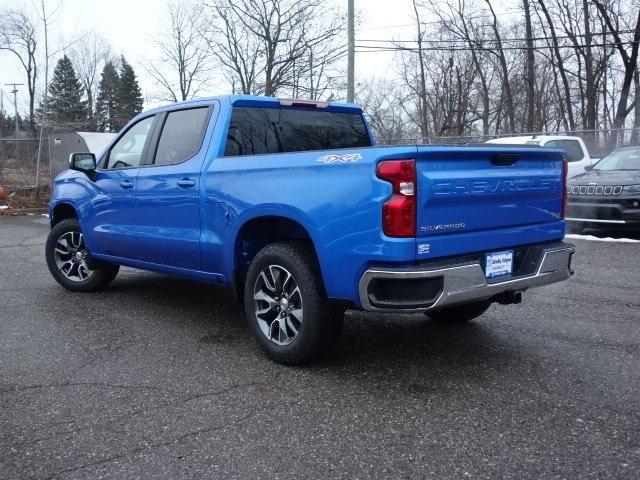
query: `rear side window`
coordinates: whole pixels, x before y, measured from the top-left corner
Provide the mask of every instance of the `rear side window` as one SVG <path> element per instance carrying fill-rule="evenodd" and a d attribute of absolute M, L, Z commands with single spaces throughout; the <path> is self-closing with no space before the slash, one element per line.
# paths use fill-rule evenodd
<path fill-rule="evenodd" d="M 584 156 L 580 143 L 576 140 L 553 140 L 546 142 L 544 146 L 548 148 L 558 148 L 564 150 L 566 156 L 567 162 L 574 162 L 582 160 Z"/>
<path fill-rule="evenodd" d="M 362 147 L 370 146 L 370 140 L 362 116 L 358 114 L 340 113 L 321 111 L 274 108 L 234 107 L 225 149 L 225 156 L 249 155 L 331 149 Z"/>
<path fill-rule="evenodd" d="M 190 158 L 199 151 L 207 126 L 209 115 L 209 109 L 206 107 L 189 109 L 169 112 L 163 126 L 155 156 L 155 165 L 168 165 L 180 163 Z"/>

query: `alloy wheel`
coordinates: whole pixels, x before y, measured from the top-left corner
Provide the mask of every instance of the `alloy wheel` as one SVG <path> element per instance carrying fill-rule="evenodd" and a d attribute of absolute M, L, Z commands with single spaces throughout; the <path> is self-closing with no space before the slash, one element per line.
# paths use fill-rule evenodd
<path fill-rule="evenodd" d="M 92 276 L 94 271 L 88 267 L 86 261 L 88 254 L 82 233 L 75 231 L 69 231 L 61 235 L 56 242 L 54 252 L 54 257 L 57 267 L 64 276 L 70 280 L 76 282 L 81 282 L 86 280 Z"/>
<path fill-rule="evenodd" d="M 279 265 L 269 265 L 262 270 L 256 280 L 254 290 L 255 315 L 259 326 L 264 335 L 272 342 L 281 346 L 290 344 L 297 337 L 302 326 L 303 318 L 303 306 L 301 292 L 292 274 L 286 269 Z"/>

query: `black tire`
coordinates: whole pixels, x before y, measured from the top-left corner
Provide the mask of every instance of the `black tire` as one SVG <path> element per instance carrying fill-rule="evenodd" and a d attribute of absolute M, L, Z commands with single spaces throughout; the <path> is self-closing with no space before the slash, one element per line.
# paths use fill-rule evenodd
<path fill-rule="evenodd" d="M 446 308 L 425 313 L 433 320 L 445 324 L 464 324 L 480 316 L 485 313 L 492 303 L 489 302 L 480 302 L 469 304 Z"/>
<path fill-rule="evenodd" d="M 246 276 L 244 291 L 244 308 L 249 325 L 262 349 L 276 362 L 289 365 L 297 365 L 306 364 L 318 359 L 328 351 L 340 335 L 345 311 L 334 307 L 327 301 L 320 272 L 315 256 L 308 246 L 301 242 L 281 242 L 268 245 L 258 252 L 252 261 Z M 288 308 L 297 308 L 294 302 L 299 302 L 303 321 L 297 322 L 296 316 L 290 316 L 287 312 L 282 319 L 286 326 L 285 341 L 290 340 L 289 344 L 277 344 L 282 338 L 270 338 L 271 328 L 283 313 L 282 300 L 277 304 L 270 301 L 253 299 L 257 292 L 265 292 L 263 287 L 270 284 L 275 288 L 264 293 L 273 294 L 271 299 L 287 297 L 291 303 Z M 280 267 L 278 275 L 271 274 L 269 284 L 265 284 L 261 272 L 273 271 L 269 267 Z M 278 279 L 284 279 L 280 275 L 290 274 L 293 284 L 290 279 L 280 290 L 278 287 Z M 289 291 L 293 285 L 298 287 L 299 295 L 289 295 Z M 261 311 L 268 312 L 261 315 L 260 321 L 256 312 L 257 302 Z M 274 312 L 276 316 L 270 324 L 268 320 Z M 296 331 L 289 321 L 296 322 Z"/>
<path fill-rule="evenodd" d="M 119 265 L 107 264 L 93 260 L 90 255 L 81 237 L 82 233 L 78 220 L 74 218 L 61 221 L 52 228 L 48 236 L 45 248 L 45 254 L 47 265 L 54 279 L 63 287 L 74 292 L 94 292 L 102 289 L 115 279 L 119 269 Z M 62 237 L 79 239 L 79 249 L 72 245 L 65 239 L 66 245 L 72 253 L 68 257 L 72 258 L 76 249 L 80 252 L 86 266 L 81 269 L 87 276 L 83 280 L 79 274 L 77 279 L 70 278 L 58 264 L 56 257 L 56 247 L 60 248 L 58 242 Z M 70 267 L 70 271 L 78 272 L 80 266 L 71 260 L 75 264 Z M 63 258 L 67 258 L 67 254 Z"/>
<path fill-rule="evenodd" d="M 568 222 L 567 221 L 566 226 L 567 233 L 579 234 L 583 234 L 586 229 L 587 227 L 588 229 L 588 224 L 583 222 Z"/>

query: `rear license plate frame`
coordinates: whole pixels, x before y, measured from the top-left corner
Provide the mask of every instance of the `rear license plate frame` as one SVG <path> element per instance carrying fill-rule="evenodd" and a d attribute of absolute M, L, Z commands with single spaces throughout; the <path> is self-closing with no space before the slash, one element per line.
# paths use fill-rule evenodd
<path fill-rule="evenodd" d="M 504 251 L 490 252 L 485 254 L 485 277 L 488 279 L 493 279 L 504 276 L 511 275 L 513 272 L 513 268 L 514 250 L 502 250 Z"/>

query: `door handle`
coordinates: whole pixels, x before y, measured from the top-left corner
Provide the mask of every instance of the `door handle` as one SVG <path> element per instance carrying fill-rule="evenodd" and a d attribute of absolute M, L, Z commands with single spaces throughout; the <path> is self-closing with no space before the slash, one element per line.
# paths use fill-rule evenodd
<path fill-rule="evenodd" d="M 177 183 L 178 186 L 183 188 L 194 187 L 196 183 L 195 180 L 185 179 L 181 179 L 183 180 L 178 180 Z"/>
<path fill-rule="evenodd" d="M 127 180 L 123 180 L 125 181 L 120 182 L 120 187 L 124 189 L 128 189 L 133 188 L 133 183 Z"/>
<path fill-rule="evenodd" d="M 495 154 L 491 160 L 491 163 L 498 166 L 510 166 L 515 164 L 519 160 L 520 156 L 519 154 Z"/>

